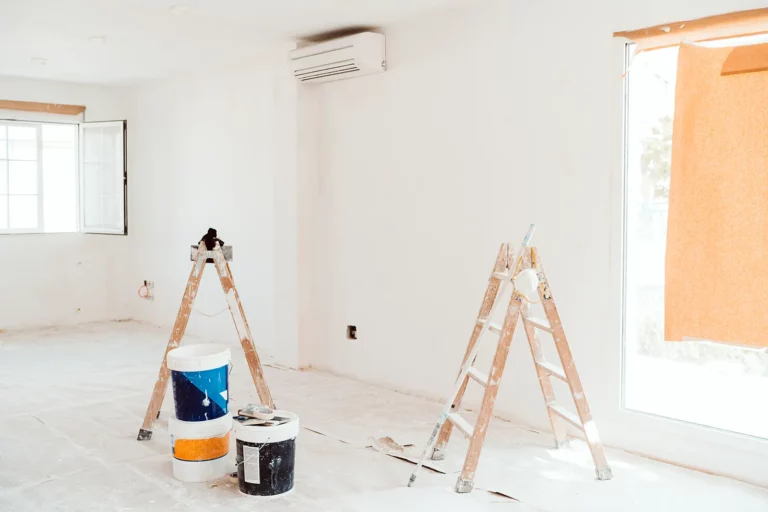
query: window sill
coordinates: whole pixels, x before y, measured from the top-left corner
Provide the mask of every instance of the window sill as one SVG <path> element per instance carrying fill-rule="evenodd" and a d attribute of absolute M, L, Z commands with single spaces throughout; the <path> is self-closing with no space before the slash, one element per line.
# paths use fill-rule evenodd
<path fill-rule="evenodd" d="M 27 235 L 65 235 L 84 234 L 78 231 L 60 232 L 52 232 L 30 231 L 0 231 L 0 236 Z"/>

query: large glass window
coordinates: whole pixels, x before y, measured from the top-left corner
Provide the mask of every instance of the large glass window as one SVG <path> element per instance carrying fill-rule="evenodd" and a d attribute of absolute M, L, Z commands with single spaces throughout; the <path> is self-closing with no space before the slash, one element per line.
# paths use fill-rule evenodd
<path fill-rule="evenodd" d="M 768 352 L 718 343 L 698 341 L 668 342 L 664 340 L 664 271 L 677 53 L 677 47 L 639 53 L 633 60 L 628 73 L 625 219 L 625 334 L 623 400 L 626 408 L 768 439 L 768 407 L 763 406 L 768 395 Z M 761 103 L 765 98 L 754 98 Z M 717 44 L 735 44 L 731 41 Z"/>

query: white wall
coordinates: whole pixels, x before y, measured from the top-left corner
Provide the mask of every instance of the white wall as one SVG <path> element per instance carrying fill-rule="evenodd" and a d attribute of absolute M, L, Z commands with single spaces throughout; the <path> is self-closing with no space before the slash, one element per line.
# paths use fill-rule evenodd
<path fill-rule="evenodd" d="M 132 96 L 133 115 L 129 127 L 129 236 L 120 242 L 127 271 L 116 283 L 113 297 L 120 310 L 132 318 L 167 328 L 170 333 L 191 268 L 188 246 L 197 242 L 210 226 L 217 229 L 221 238 L 235 249 L 231 268 L 256 344 L 262 355 L 291 366 L 297 366 L 295 265 L 290 260 L 296 258 L 295 195 L 295 161 L 295 92 L 284 88 L 284 76 L 267 62 L 262 68 L 251 64 L 239 70 L 208 70 L 201 74 L 140 86 Z M 237 335 L 215 272 L 210 265 L 204 275 L 187 331 L 212 340 L 237 344 Z M 155 301 L 138 300 L 136 291 L 145 279 L 155 282 Z M 284 329 L 276 329 L 280 314 Z M 212 318 L 203 315 L 222 313 Z"/>
<path fill-rule="evenodd" d="M 317 172 L 312 190 L 312 301 L 316 309 L 302 330 L 316 335 L 301 337 L 313 366 L 443 400 L 457 371 L 498 246 L 503 240 L 518 244 L 529 222 L 538 224 L 535 240 L 547 268 L 577 364 L 601 434 L 608 444 L 768 485 L 767 443 L 748 438 L 624 411 L 620 407 L 621 334 L 622 100 L 623 42 L 612 38 L 613 31 L 759 6 L 759 2 L 739 1 L 566 2 L 553 0 L 537 2 L 489 1 L 475 8 L 386 27 L 389 70 L 385 74 L 316 86 Z M 495 412 L 539 428 L 549 428 L 527 345 L 519 332 L 512 349 Z M 359 341 L 349 341 L 344 337 L 346 324 L 357 324 Z"/>
<path fill-rule="evenodd" d="M 758 6 L 758 2 L 739 0 L 620 2 L 519 2 L 488 0 L 477 7 L 387 27 L 389 72 L 381 75 L 299 89 L 279 71 L 284 49 L 275 52 L 275 63 L 248 64 L 236 71 L 211 70 L 126 91 L 21 80 L 0 80 L 0 98 L 87 104 L 89 120 L 128 118 L 129 236 L 35 235 L 0 237 L 2 289 L 0 328 L 129 317 L 171 328 L 189 271 L 188 247 L 212 225 L 236 251 L 232 268 L 259 350 L 290 366 L 307 364 L 442 400 L 456 373 L 499 242 L 517 242 L 529 222 L 538 224 L 537 239 L 600 431 L 606 443 L 768 485 L 767 446 L 762 442 L 620 410 L 621 149 L 623 44 L 611 38 L 612 31 Z M 547 422 L 525 341 L 517 336 L 496 410 L 503 415 L 546 430 Z M 235 340 L 233 325 L 226 312 L 212 319 L 193 312 L 189 330 L 215 340 Z M 195 308 L 210 315 L 226 308 L 217 280 L 208 269 Z M 135 294 L 143 279 L 155 280 L 155 302 L 141 301 Z M 346 324 L 358 325 L 359 341 L 343 338 Z"/>
<path fill-rule="evenodd" d="M 113 270 L 111 257 L 116 240 L 112 236 L 63 233 L 48 234 L 0 235 L 0 329 L 10 329 L 34 326 L 62 325 L 83 322 L 114 319 L 117 315 L 107 299 L 109 274 Z M 56 82 L 0 77 L 0 99 L 86 105 L 85 120 L 92 121 L 126 119 L 128 115 L 124 99 L 127 91 L 119 88 L 90 86 Z M 15 118 L 27 118 L 28 113 L 13 113 Z"/>

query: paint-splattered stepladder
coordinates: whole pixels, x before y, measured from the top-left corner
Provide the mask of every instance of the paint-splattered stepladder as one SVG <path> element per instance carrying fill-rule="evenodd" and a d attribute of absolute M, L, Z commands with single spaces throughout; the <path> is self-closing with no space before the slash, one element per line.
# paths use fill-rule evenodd
<path fill-rule="evenodd" d="M 522 319 L 557 446 L 562 448 L 567 441 L 564 421 L 582 431 L 591 452 L 598 480 L 609 480 L 612 475 L 587 402 L 547 279 L 535 248 L 529 245 L 535 228 L 532 224 L 517 253 L 513 252 L 511 244 L 502 244 L 452 393 L 444 407 L 419 461 L 410 478 L 408 486 L 412 485 L 427 456 L 435 460 L 442 460 L 454 425 L 470 440 L 462 471 L 455 485 L 455 492 L 466 493 L 472 491 L 477 466 L 518 319 Z M 470 379 L 482 385 L 485 391 L 476 424 L 473 428 L 459 413 L 460 405 Z M 489 331 L 499 337 L 497 349 L 488 376 L 473 367 L 481 345 L 480 341 Z M 578 414 L 573 413 L 555 401 L 551 376 L 568 384 Z M 562 369 L 544 359 L 537 331 L 544 331 L 552 334 Z M 492 322 L 510 283 L 512 291 L 501 327 Z M 526 277 L 538 296 L 538 302 L 534 302 L 517 287 L 518 275 L 522 286 Z M 547 320 L 534 318 L 531 314 L 531 304 L 540 302 Z"/>
<path fill-rule="evenodd" d="M 166 392 L 170 371 L 167 366 L 167 355 L 169 351 L 179 346 L 183 337 L 206 264 L 209 259 L 213 260 L 231 314 L 255 385 L 262 404 L 274 409 L 274 404 L 255 346 L 254 342 L 228 263 L 231 258 L 231 251 L 222 250 L 217 241 L 212 250 L 208 250 L 205 243 L 200 243 L 193 258 L 193 265 L 167 347 L 164 354 L 159 373 L 137 440 L 151 440 L 153 424 L 158 415 Z"/>

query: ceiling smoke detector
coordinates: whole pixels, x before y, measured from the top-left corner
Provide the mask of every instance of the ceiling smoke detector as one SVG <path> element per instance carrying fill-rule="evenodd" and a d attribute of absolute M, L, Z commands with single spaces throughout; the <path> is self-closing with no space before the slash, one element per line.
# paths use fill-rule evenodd
<path fill-rule="evenodd" d="M 39 66 L 43 66 L 47 64 L 47 59 L 38 57 L 34 57 L 30 59 L 31 63 Z"/>
<path fill-rule="evenodd" d="M 97 36 L 91 36 L 88 38 L 88 42 L 95 45 L 103 45 L 107 42 L 105 36 L 95 35 Z"/>

